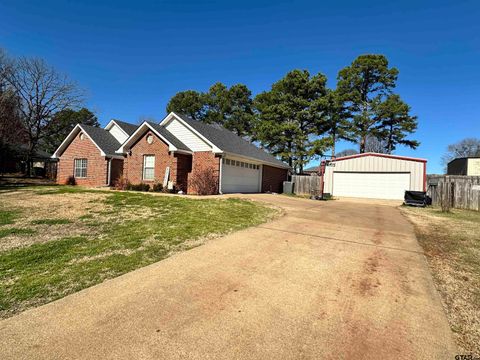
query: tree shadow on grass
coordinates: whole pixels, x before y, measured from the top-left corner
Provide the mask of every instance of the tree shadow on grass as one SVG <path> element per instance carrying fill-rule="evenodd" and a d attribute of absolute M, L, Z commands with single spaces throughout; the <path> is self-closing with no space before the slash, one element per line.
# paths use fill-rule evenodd
<path fill-rule="evenodd" d="M 57 184 L 54 182 L 56 181 L 41 177 L 27 177 L 22 174 L 2 174 L 0 177 L 0 193 L 4 193 L 14 191 L 20 188 L 32 187 L 45 186 L 53 186 Z"/>

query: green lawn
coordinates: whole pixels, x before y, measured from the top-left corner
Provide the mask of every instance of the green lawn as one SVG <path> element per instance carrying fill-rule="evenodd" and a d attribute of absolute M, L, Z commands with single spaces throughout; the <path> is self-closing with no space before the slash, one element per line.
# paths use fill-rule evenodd
<path fill-rule="evenodd" d="M 431 208 L 412 208 L 402 207 L 402 211 L 407 215 L 414 225 L 419 243 L 423 248 L 429 264 L 437 288 L 440 294 L 452 329 L 457 343 L 462 353 L 472 353 L 480 356 L 480 345 L 480 212 L 455 209 L 448 213 L 442 213 L 439 209 Z"/>
<path fill-rule="evenodd" d="M 185 250 L 198 245 L 207 238 L 253 226 L 266 221 L 276 214 L 275 210 L 254 202 L 237 199 L 195 199 L 177 196 L 156 196 L 151 194 L 87 190 L 77 187 L 51 187 L 49 188 L 18 190 L 14 194 L 4 195 L 0 205 L 0 262 L 0 317 L 7 317 L 31 307 L 40 305 L 162 259 L 175 252 Z"/>

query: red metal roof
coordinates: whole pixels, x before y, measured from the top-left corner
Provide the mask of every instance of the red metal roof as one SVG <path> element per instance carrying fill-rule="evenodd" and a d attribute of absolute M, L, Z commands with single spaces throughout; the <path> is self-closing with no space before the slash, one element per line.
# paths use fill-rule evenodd
<path fill-rule="evenodd" d="M 426 159 L 409 157 L 378 153 L 374 153 L 368 152 L 370 153 L 364 153 L 340 157 L 330 160 L 333 161 L 339 161 L 351 159 L 361 157 L 372 156 L 389 158 L 401 160 L 413 161 L 425 163 L 428 161 Z M 321 161 L 324 162 L 325 160 Z"/>

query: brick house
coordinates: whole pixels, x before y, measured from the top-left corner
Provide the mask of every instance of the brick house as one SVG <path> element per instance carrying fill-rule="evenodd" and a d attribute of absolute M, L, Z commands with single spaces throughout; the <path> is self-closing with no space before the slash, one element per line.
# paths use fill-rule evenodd
<path fill-rule="evenodd" d="M 76 183 L 80 185 L 93 186 L 108 186 L 113 185 L 123 172 L 124 156 L 115 152 L 123 142 L 136 130 L 138 126 L 117 120 L 111 120 L 104 129 L 81 124 L 77 124 L 51 157 L 58 159 L 57 172 L 57 183 L 64 184 L 68 182 L 70 178 L 74 178 Z"/>
<path fill-rule="evenodd" d="M 172 112 L 158 124 L 146 121 L 137 126 L 113 120 L 103 129 L 86 127 L 82 125 L 78 125 L 54 154 L 59 160 L 59 170 L 58 183 L 64 183 L 71 175 L 77 179 L 77 183 L 92 186 L 112 185 L 121 173 L 130 182 L 135 184 L 141 182 L 149 184 L 160 183 L 184 192 L 190 193 L 281 192 L 283 181 L 287 180 L 289 167 L 268 153 L 220 126 L 206 124 Z M 86 163 L 79 160 L 87 159 Z"/>

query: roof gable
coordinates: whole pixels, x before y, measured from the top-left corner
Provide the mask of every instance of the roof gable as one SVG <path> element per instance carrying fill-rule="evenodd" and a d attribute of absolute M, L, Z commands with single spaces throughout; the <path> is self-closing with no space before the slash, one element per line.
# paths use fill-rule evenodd
<path fill-rule="evenodd" d="M 135 131 L 139 126 L 118 120 L 112 119 L 104 128 L 113 135 L 117 140 L 121 144 L 125 142 Z"/>
<path fill-rule="evenodd" d="M 72 130 L 66 138 L 57 149 L 52 156 L 52 158 L 58 158 L 65 150 L 77 135 L 82 132 L 88 137 L 99 150 L 102 156 L 115 156 L 115 151 L 120 145 L 117 139 L 108 131 L 104 129 L 87 125 L 81 124 L 77 124 Z"/>
<path fill-rule="evenodd" d="M 166 129 L 160 125 L 146 121 L 141 124 L 133 134 L 119 147 L 116 153 L 123 153 L 142 136 L 148 130 L 152 131 L 162 140 L 169 146 L 169 151 L 176 151 L 192 153 L 190 149 Z"/>
<path fill-rule="evenodd" d="M 183 141 L 190 148 L 194 151 L 211 151 L 215 153 L 221 153 L 222 151 L 206 137 L 200 132 L 189 124 L 183 117 L 177 114 L 172 112 L 159 124 L 168 130 L 175 136 Z"/>
<path fill-rule="evenodd" d="M 194 120 L 187 116 L 171 112 L 159 125 L 165 126 L 174 118 L 178 119 L 190 129 L 207 142 L 212 145 L 212 151 L 219 153 L 227 153 L 261 161 L 279 167 L 288 168 L 290 167 L 272 155 L 261 149 L 237 135 L 222 127 L 208 124 Z"/>
<path fill-rule="evenodd" d="M 152 128 L 157 132 L 163 136 L 168 142 L 174 145 L 177 149 L 178 150 L 191 151 L 191 149 L 172 134 L 166 129 L 158 124 L 150 122 L 147 122 L 150 126 Z"/>

